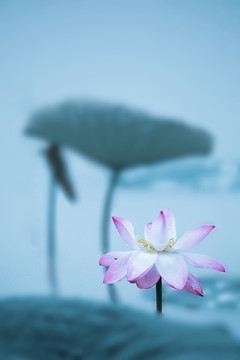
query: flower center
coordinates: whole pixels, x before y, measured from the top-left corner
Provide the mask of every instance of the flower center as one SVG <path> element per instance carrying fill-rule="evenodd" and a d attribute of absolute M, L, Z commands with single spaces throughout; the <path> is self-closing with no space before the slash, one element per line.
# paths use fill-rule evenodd
<path fill-rule="evenodd" d="M 175 243 L 175 242 L 174 238 L 171 238 L 168 243 L 164 250 L 160 251 L 156 250 L 154 246 L 149 242 L 148 242 L 143 238 L 141 236 L 137 236 L 137 242 L 140 249 L 146 252 L 152 253 L 156 252 L 158 253 L 165 252 L 172 248 Z"/>
<path fill-rule="evenodd" d="M 172 237 L 169 241 L 167 248 L 168 246 L 168 248 L 172 248 L 175 243 L 174 237 L 173 239 Z"/>
<path fill-rule="evenodd" d="M 139 236 L 137 236 L 137 242 L 139 247 L 146 252 L 157 252 L 157 251 L 151 243 L 146 241 L 145 239 Z"/>

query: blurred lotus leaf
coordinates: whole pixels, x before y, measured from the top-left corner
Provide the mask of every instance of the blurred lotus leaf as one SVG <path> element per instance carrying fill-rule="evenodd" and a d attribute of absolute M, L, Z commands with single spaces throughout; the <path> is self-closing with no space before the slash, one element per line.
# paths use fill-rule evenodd
<path fill-rule="evenodd" d="M 192 324 L 188 324 L 184 321 L 171 320 L 166 316 L 157 316 L 122 306 L 116 306 L 89 301 L 66 299 L 30 298 L 15 299 L 11 298 L 0 301 L 0 356 L 2 360 L 12 359 L 41 360 L 45 359 L 54 360 L 66 359 L 77 360 L 113 360 L 155 360 L 159 359 L 170 360 L 211 360 L 215 359 L 222 360 L 239 360 L 240 347 L 239 342 L 225 327 L 217 325 L 201 324 L 193 318 Z"/>
<path fill-rule="evenodd" d="M 154 116 L 122 106 L 105 104 L 100 102 L 85 101 L 69 101 L 56 106 L 47 107 L 34 113 L 26 129 L 26 134 L 44 139 L 52 143 L 69 147 L 113 169 L 119 170 L 125 168 L 137 165 L 158 162 L 173 158 L 177 158 L 182 156 L 198 154 L 203 155 L 209 153 L 212 147 L 212 140 L 209 134 L 201 129 L 195 128 L 178 121 Z"/>
<path fill-rule="evenodd" d="M 226 175 L 222 170 L 222 162 L 218 161 L 215 159 L 210 161 L 205 159 L 195 157 L 181 160 L 174 160 L 159 164 L 149 165 L 147 173 L 145 166 L 138 167 L 137 169 L 129 170 L 123 173 L 121 179 L 121 185 L 125 187 L 141 188 L 149 186 L 158 181 L 165 182 L 173 182 L 179 185 L 185 186 L 196 191 L 208 190 L 213 192 L 219 190 L 218 182 Z M 237 177 L 236 175 L 228 172 L 228 185 L 230 186 Z"/>
<path fill-rule="evenodd" d="M 60 147 L 55 145 L 51 145 L 47 147 L 47 148 L 44 152 L 44 154 L 50 167 L 52 170 L 55 181 L 61 186 L 65 193 L 67 197 L 71 200 L 75 200 L 76 198 L 75 192 L 68 172 L 67 170 L 66 163 L 65 163 Z"/>

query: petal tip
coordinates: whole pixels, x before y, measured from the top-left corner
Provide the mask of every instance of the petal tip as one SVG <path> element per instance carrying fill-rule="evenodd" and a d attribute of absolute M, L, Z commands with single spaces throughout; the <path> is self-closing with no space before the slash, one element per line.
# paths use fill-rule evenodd
<path fill-rule="evenodd" d="M 114 223 L 117 222 L 125 220 L 126 219 L 124 219 L 121 217 L 116 216 L 112 216 L 112 219 Z"/>
<path fill-rule="evenodd" d="M 135 284 L 136 280 L 135 278 L 130 276 L 127 274 L 126 278 L 128 282 L 133 283 L 134 282 Z"/>
<path fill-rule="evenodd" d="M 181 290 L 183 290 L 186 284 L 186 282 L 184 285 L 180 285 L 177 287 L 176 288 L 176 289 Z"/>
<path fill-rule="evenodd" d="M 112 284 L 112 280 L 111 282 L 109 278 L 108 279 L 106 275 L 108 274 L 106 272 L 106 274 L 103 280 L 103 284 Z"/>
<path fill-rule="evenodd" d="M 222 272 L 226 272 L 226 271 L 225 267 L 221 264 L 217 262 L 217 267 L 214 269 L 219 271 Z"/>
<path fill-rule="evenodd" d="M 107 266 L 102 258 L 100 258 L 99 263 L 100 266 Z"/>

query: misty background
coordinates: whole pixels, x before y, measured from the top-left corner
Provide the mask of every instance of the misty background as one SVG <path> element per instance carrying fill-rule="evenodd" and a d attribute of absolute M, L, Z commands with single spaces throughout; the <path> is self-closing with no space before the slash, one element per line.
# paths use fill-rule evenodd
<path fill-rule="evenodd" d="M 0 147 L 1 176 L 0 277 L 0 296 L 49 293 L 46 265 L 46 234 L 49 173 L 43 153 L 46 143 L 24 136 L 24 129 L 31 114 L 37 109 L 69 99 L 95 99 L 132 106 L 151 114 L 176 118 L 208 131 L 214 138 L 214 150 L 209 157 L 175 160 L 164 164 L 141 167 L 124 172 L 114 198 L 112 215 L 125 217 L 133 223 L 137 233 L 142 234 L 146 222 L 155 218 L 160 210 L 170 207 L 175 214 L 178 235 L 201 224 L 215 224 L 217 229 L 197 248 L 198 252 L 214 257 L 226 267 L 227 274 L 214 274 L 215 278 L 240 277 L 239 258 L 240 168 L 239 133 L 240 129 L 239 72 L 240 54 L 239 45 L 240 25 L 239 21 L 240 5 L 238 1 L 153 1 L 83 1 L 79 0 L 63 1 L 14 1 L 0 0 L 0 110 L 1 118 Z M 61 295 L 71 295 L 94 299 L 107 299 L 106 286 L 102 284 L 103 273 L 98 264 L 101 253 L 99 244 L 101 215 L 106 187 L 110 172 L 103 167 L 65 148 L 64 153 L 77 196 L 77 201 L 70 203 L 60 188 L 57 193 L 57 262 Z M 153 303 L 135 286 L 123 281 L 117 284 L 121 300 L 127 304 L 144 309 L 152 309 Z M 112 223 L 111 226 L 111 249 L 126 249 Z M 214 273 L 196 268 L 194 273 L 209 276 Z"/>

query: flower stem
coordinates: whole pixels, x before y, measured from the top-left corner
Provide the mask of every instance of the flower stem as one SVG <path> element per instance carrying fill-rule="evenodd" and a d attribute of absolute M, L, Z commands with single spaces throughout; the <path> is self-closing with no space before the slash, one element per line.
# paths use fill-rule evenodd
<path fill-rule="evenodd" d="M 156 307 L 157 313 L 162 313 L 162 278 L 160 278 L 156 285 Z"/>
<path fill-rule="evenodd" d="M 102 222 L 102 254 L 109 252 L 110 245 L 109 234 L 109 223 L 111 214 L 111 210 L 114 192 L 114 191 L 116 187 L 119 175 L 119 171 L 115 170 L 113 170 L 107 190 L 103 209 Z M 118 301 L 118 297 L 114 285 L 113 286 L 112 284 L 107 286 L 109 294 L 109 296 L 112 302 L 115 303 Z M 105 273 L 106 272 L 106 268 L 104 268 Z"/>
<path fill-rule="evenodd" d="M 56 295 L 58 286 L 57 282 L 56 261 L 56 247 L 55 226 L 56 210 L 56 182 L 54 176 L 51 172 L 50 177 L 49 193 L 48 216 L 48 242 L 47 246 L 48 264 L 48 272 L 49 282 L 50 288 L 52 295 Z"/>

